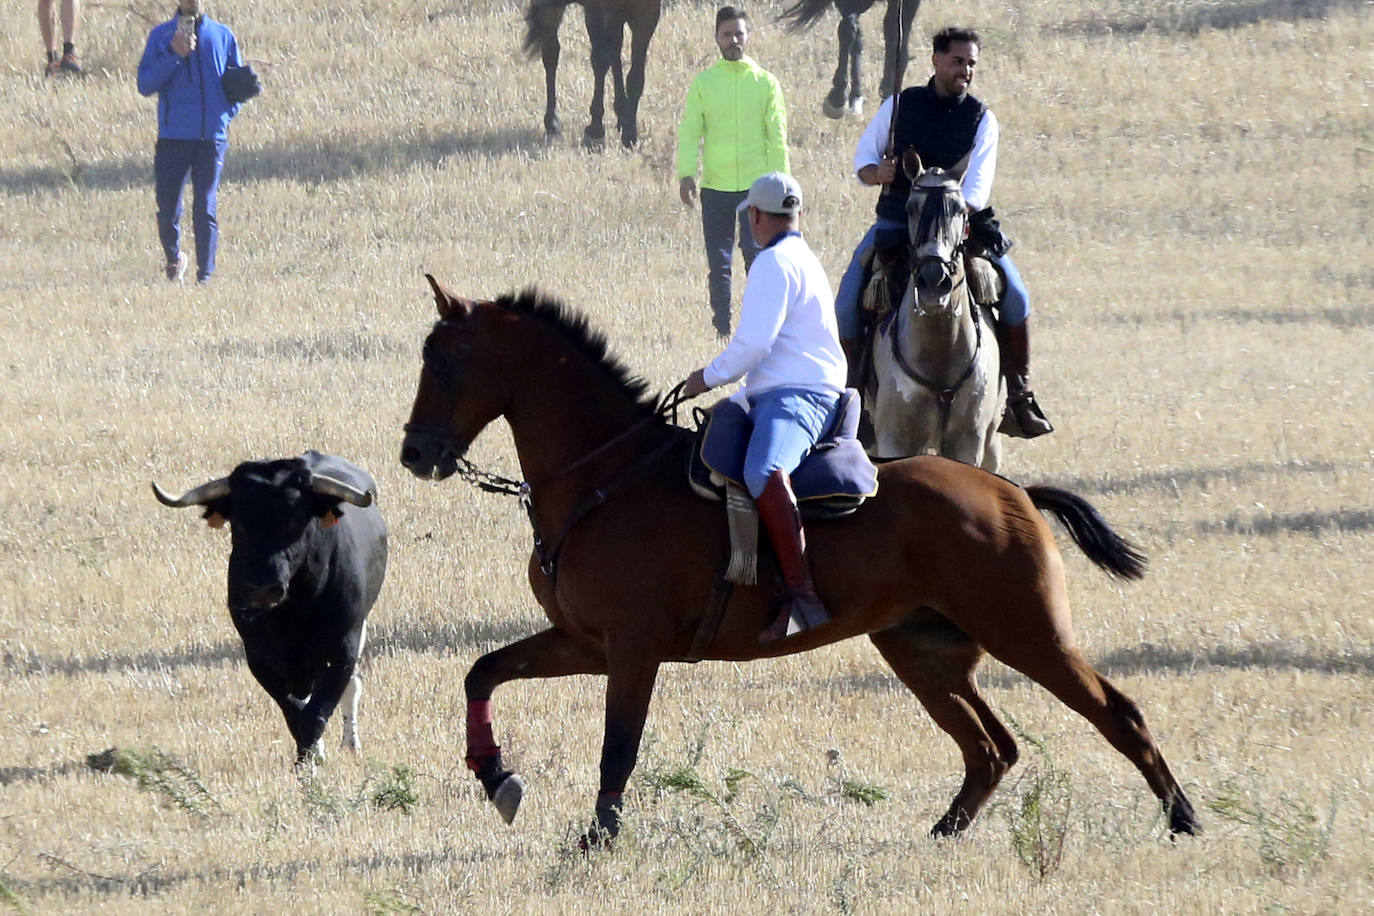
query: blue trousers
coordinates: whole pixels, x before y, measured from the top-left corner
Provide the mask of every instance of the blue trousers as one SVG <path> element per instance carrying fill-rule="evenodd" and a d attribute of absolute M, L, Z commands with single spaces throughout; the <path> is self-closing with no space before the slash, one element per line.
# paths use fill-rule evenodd
<path fill-rule="evenodd" d="M 879 217 L 863 237 L 842 277 L 836 293 L 835 304 L 839 335 L 843 340 L 854 340 L 859 334 L 859 304 L 862 294 L 863 262 L 873 247 L 876 234 L 881 230 L 905 230 L 906 223 Z M 1006 280 L 1006 290 L 998 311 L 998 321 L 1005 326 L 1016 326 L 1024 323 L 1029 316 L 1030 300 L 1024 281 L 1008 254 L 992 259 L 1004 273 Z"/>
<path fill-rule="evenodd" d="M 749 229 L 747 211 L 737 213 L 737 207 L 747 198 L 747 191 L 728 192 L 702 188 L 700 194 L 703 231 L 708 267 L 708 288 L 714 328 L 722 336 L 730 335 L 730 318 L 732 263 L 737 231 L 739 245 L 747 273 L 760 249 L 755 242 Z"/>
<path fill-rule="evenodd" d="M 180 250 L 180 223 L 182 215 L 182 192 L 189 173 L 193 191 L 192 218 L 197 259 L 197 280 L 204 282 L 214 273 L 218 235 L 217 218 L 217 192 L 228 144 L 228 140 L 191 140 L 159 139 L 156 144 L 154 164 L 158 230 L 161 244 L 168 264 L 175 262 Z"/>
<path fill-rule="evenodd" d="M 839 396 L 795 387 L 781 387 L 770 389 L 750 398 L 750 415 L 754 424 L 744 462 L 744 484 L 756 500 L 762 492 L 770 476 L 779 469 L 791 475 L 818 440 L 835 423 Z"/>

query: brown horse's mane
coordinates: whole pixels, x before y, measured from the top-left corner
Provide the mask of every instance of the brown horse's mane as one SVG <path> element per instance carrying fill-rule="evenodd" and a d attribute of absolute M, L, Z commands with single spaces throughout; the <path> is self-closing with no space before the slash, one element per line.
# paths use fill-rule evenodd
<path fill-rule="evenodd" d="M 656 411 L 659 399 L 651 392 L 648 381 L 635 373 L 610 351 L 610 346 L 604 333 L 593 327 L 587 316 L 556 298 L 531 287 L 516 294 L 506 294 L 494 301 L 498 307 L 534 318 L 557 332 L 570 344 L 609 376 L 629 400 L 648 413 Z"/>

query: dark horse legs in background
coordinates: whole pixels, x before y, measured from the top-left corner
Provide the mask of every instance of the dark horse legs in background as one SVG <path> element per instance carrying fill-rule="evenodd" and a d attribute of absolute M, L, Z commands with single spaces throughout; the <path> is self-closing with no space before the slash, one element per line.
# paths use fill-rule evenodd
<path fill-rule="evenodd" d="M 1062 558 L 1043 512 L 1053 514 L 1092 563 L 1124 580 L 1142 576 L 1145 562 L 1080 496 L 1048 487 L 1025 487 L 956 461 L 928 455 L 885 463 L 879 469 L 879 492 L 848 518 L 806 523 L 815 587 L 834 618 L 828 623 L 763 648 L 757 639 L 779 584 L 771 571 L 761 571 L 757 585 L 735 587 L 715 623 L 698 634 L 712 591 L 712 577 L 730 549 L 721 507 L 694 496 L 682 471 L 688 437 L 660 417 L 645 385 L 621 366 L 583 317 L 533 292 L 483 303 L 455 297 L 431 278 L 440 318 L 424 344 L 424 364 L 399 459 L 417 477 L 442 480 L 463 470 L 462 455 L 479 432 L 501 416 L 508 420 L 525 481 L 532 524 L 541 534 L 526 574 L 551 627 L 479 658 L 467 676 L 467 761 L 506 821 L 514 818 L 525 792 L 522 779 L 505 768 L 492 724 L 491 694 L 509 680 L 590 674 L 606 676 L 605 719 L 596 810 L 599 833 L 616 834 L 622 795 L 635 764 L 659 666 L 697 658 L 742 661 L 801 652 L 867 634 L 893 670 L 961 749 L 964 783 L 932 831 L 943 836 L 966 829 L 1017 758 L 1016 743 L 979 692 L 974 670 L 985 653 L 1028 676 L 1088 720 L 1143 776 L 1165 811 L 1171 833 L 1198 832 L 1195 812 L 1147 728 L 1139 708 L 1092 668 L 1075 643 Z M 467 465 L 464 475 L 480 482 L 485 477 Z"/>
<path fill-rule="evenodd" d="M 840 17 L 837 33 L 838 45 L 838 61 L 830 90 L 822 105 L 826 116 L 838 119 L 847 115 L 862 115 L 863 95 L 861 59 L 863 44 L 860 17 L 870 9 L 877 0 L 833 0 Z M 908 50 L 912 26 L 922 0 L 888 0 L 883 22 L 884 32 L 884 62 L 880 86 L 879 101 L 883 100 L 902 87 L 902 81 L 908 62 Z M 780 18 L 791 21 L 788 29 L 794 31 L 812 27 L 832 4 L 831 0 L 800 0 L 784 11 Z"/>
<path fill-rule="evenodd" d="M 643 91 L 648 48 L 661 14 L 661 0 L 532 0 L 525 15 L 527 30 L 523 45 L 526 54 L 540 56 L 545 72 L 546 100 L 544 123 L 546 134 L 551 137 L 561 133 L 561 123 L 557 115 L 556 77 L 560 54 L 558 31 L 567 5 L 571 2 L 582 2 L 591 50 L 590 54 L 594 80 L 589 123 L 583 134 L 586 145 L 598 145 L 604 141 L 605 84 L 608 71 L 613 81 L 613 104 L 622 143 L 627 148 L 638 143 L 637 108 Z M 626 25 L 631 31 L 631 58 L 627 76 L 622 69 L 622 49 Z"/>

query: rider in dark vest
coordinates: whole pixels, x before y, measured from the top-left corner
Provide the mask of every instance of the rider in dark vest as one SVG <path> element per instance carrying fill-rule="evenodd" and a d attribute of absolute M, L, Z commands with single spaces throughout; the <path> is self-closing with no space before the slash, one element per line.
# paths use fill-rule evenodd
<path fill-rule="evenodd" d="M 999 128 L 995 114 L 967 91 L 977 63 L 980 39 L 974 30 L 950 27 L 934 35 L 932 62 L 934 74 L 928 84 L 909 88 L 884 102 L 860 140 L 854 156 L 855 173 L 864 184 L 884 187 L 876 206 L 877 219 L 860 244 L 836 291 L 836 311 L 842 342 L 851 359 L 859 330 L 859 300 L 862 292 L 865 258 L 884 234 L 905 238 L 907 226 L 905 209 L 911 182 L 897 165 L 906 149 L 915 150 L 924 165 L 948 169 L 965 165 L 962 192 L 970 208 L 970 230 L 1005 276 L 1006 292 L 997 309 L 996 329 L 1008 391 L 1007 412 L 999 432 L 1028 439 L 1053 431 L 1029 387 L 1029 299 L 1025 285 L 1007 253 L 1011 243 L 998 230 L 989 204 L 996 163 Z"/>

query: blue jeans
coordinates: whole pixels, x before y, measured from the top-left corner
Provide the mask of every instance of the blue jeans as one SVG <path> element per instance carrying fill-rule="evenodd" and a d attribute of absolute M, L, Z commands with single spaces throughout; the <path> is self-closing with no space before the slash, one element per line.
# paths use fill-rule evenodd
<path fill-rule="evenodd" d="M 781 387 L 770 389 L 750 398 L 750 415 L 754 424 L 744 462 L 744 483 L 755 500 L 762 492 L 770 476 L 779 469 L 791 475 L 818 440 L 835 423 L 839 396 L 795 387 Z"/>
<path fill-rule="evenodd" d="M 905 230 L 906 223 L 879 217 L 869 229 L 857 247 L 841 279 L 835 298 L 835 304 L 839 335 L 844 340 L 853 340 L 859 335 L 860 325 L 858 312 L 862 289 L 864 269 L 863 262 L 873 247 L 876 234 L 881 230 Z M 998 322 L 1007 326 L 1016 326 L 1026 322 L 1030 309 L 1029 293 L 1021 276 L 1008 254 L 991 259 L 1003 272 L 1006 279 L 1006 290 L 998 309 Z"/>
<path fill-rule="evenodd" d="M 217 219 L 217 192 L 228 144 L 228 140 L 192 140 L 158 139 L 156 146 L 154 164 L 158 231 L 167 264 L 175 263 L 180 249 L 180 222 L 182 214 L 182 191 L 189 173 L 193 190 L 193 222 L 197 261 L 197 280 L 206 281 L 214 273 L 218 234 Z"/>
<path fill-rule="evenodd" d="M 737 228 L 739 245 L 747 273 L 760 249 L 755 242 L 749 229 L 747 212 L 737 212 L 737 207 L 747 198 L 747 191 L 727 192 L 702 187 L 700 194 L 703 230 L 708 267 L 708 288 L 714 328 L 722 336 L 730 335 L 730 319 L 732 264 Z"/>

